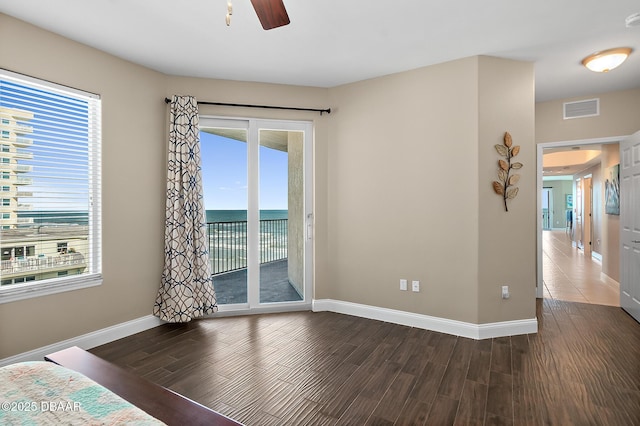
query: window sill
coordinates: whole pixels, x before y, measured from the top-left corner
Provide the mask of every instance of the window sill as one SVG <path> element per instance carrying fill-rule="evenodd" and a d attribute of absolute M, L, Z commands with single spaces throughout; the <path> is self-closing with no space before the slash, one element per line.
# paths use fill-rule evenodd
<path fill-rule="evenodd" d="M 102 274 L 92 274 L 65 278 L 58 278 L 51 280 L 43 280 L 35 283 L 15 284 L 0 287 L 0 304 L 13 302 L 38 297 L 69 291 L 97 286 L 102 284 Z"/>

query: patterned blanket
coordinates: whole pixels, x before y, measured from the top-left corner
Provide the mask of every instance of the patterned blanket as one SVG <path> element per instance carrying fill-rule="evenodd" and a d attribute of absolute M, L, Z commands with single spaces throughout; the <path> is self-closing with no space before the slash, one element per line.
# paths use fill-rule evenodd
<path fill-rule="evenodd" d="M 43 361 L 18 363 L 0 368 L 0 425 L 125 425 L 147 426 L 164 424 L 107 389 L 81 374 L 50 362 Z"/>

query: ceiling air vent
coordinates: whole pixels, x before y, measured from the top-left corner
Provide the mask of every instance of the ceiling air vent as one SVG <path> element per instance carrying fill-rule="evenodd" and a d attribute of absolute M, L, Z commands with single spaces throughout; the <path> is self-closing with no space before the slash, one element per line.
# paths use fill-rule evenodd
<path fill-rule="evenodd" d="M 599 115 L 599 100 L 597 97 L 596 99 L 592 99 L 573 102 L 568 102 L 563 104 L 563 117 L 565 120 L 568 119 L 590 117 Z"/>

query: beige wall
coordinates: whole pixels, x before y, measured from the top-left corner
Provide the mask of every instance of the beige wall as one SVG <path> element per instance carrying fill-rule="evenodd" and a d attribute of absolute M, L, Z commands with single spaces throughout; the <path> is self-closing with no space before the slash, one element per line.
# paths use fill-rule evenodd
<path fill-rule="evenodd" d="M 0 14 L 0 39 L 2 43 L 0 67 L 102 95 L 103 111 L 103 261 L 104 281 L 102 286 L 0 305 L 0 358 L 6 357 L 150 314 L 159 283 L 163 254 L 164 189 L 162 184 L 165 174 L 164 160 L 165 106 L 158 98 L 164 94 L 165 76 L 60 37 Z"/>
<path fill-rule="evenodd" d="M 0 14 L 0 37 L 3 41 L 1 67 L 103 95 L 103 231 L 104 284 L 98 287 L 0 305 L 0 358 L 6 357 L 150 314 L 162 271 L 167 107 L 162 98 L 175 94 L 191 94 L 201 100 L 332 108 L 332 115 L 295 111 L 246 110 L 203 105 L 201 114 L 314 121 L 314 125 L 315 299 L 331 298 L 475 323 L 534 318 L 533 279 L 534 240 L 533 81 L 532 64 L 479 57 L 466 59 L 330 89 L 164 76 Z M 519 159 L 524 163 L 519 197 L 511 202 L 512 213 L 504 214 L 499 197 L 492 192 L 497 157 L 493 145 L 500 142 L 504 131 L 509 130 L 522 149 Z M 422 281 L 421 293 L 399 292 L 399 278 Z M 498 290 L 504 282 L 511 286 L 512 299 L 501 301 Z"/>
<path fill-rule="evenodd" d="M 604 183 L 602 186 L 601 198 L 603 207 L 602 222 L 602 250 L 603 254 L 602 265 L 602 272 L 611 278 L 619 282 L 620 280 L 620 216 L 616 215 L 611 215 L 604 213 L 604 204 L 605 200 L 604 193 Z M 619 143 L 614 144 L 603 145 L 601 165 L 601 175 L 603 181 L 608 178 L 608 168 L 620 163 Z"/>
<path fill-rule="evenodd" d="M 485 57 L 481 57 L 479 71 L 479 140 L 478 169 L 479 207 L 478 230 L 479 234 L 478 257 L 479 274 L 478 285 L 479 323 L 495 322 L 535 317 L 536 261 L 535 241 L 536 217 L 536 177 L 534 139 L 534 76 L 532 63 Z M 516 172 L 522 176 L 517 185 L 519 192 L 516 198 L 508 202 L 509 211 L 505 212 L 501 197 L 494 193 L 491 182 L 497 179 L 497 162 L 500 158 L 493 146 L 502 142 L 505 130 L 512 135 L 514 145 L 519 145 L 522 149 L 514 160 L 523 163 L 524 167 Z M 501 300 L 501 285 L 509 285 L 511 299 Z"/>
<path fill-rule="evenodd" d="M 477 58 L 462 60 L 352 84 L 331 89 L 331 104 L 336 107 L 331 119 L 329 143 L 328 205 L 329 280 L 316 294 L 317 299 L 328 298 L 472 322 L 477 321 L 477 215 L 477 99 Z M 421 292 L 399 291 L 400 278 L 421 281 Z"/>
<path fill-rule="evenodd" d="M 630 90 L 606 93 L 578 98 L 563 99 L 546 102 L 537 103 L 535 111 L 536 117 L 535 126 L 536 143 L 566 141 L 631 135 L 640 129 L 639 113 L 640 109 L 640 89 Z M 594 98 L 600 98 L 600 116 L 591 117 L 563 120 L 563 103 Z"/>
<path fill-rule="evenodd" d="M 299 294 L 304 295 L 304 276 L 305 244 L 306 240 L 305 229 L 306 219 L 304 205 L 304 192 L 305 188 L 304 175 L 304 135 L 300 132 L 288 132 L 287 136 L 288 140 L 287 146 L 288 160 L 288 237 L 287 241 L 288 247 L 288 275 L 289 283 L 297 290 Z"/>
<path fill-rule="evenodd" d="M 328 89 L 306 88 L 241 82 L 169 77 L 58 36 L 0 13 L 0 37 L 3 46 L 0 67 L 99 94 L 103 102 L 103 286 L 0 305 L 0 359 L 127 321 L 151 314 L 162 271 L 163 252 L 165 172 L 168 108 L 162 99 L 173 94 L 191 94 L 202 100 L 226 102 L 327 107 Z M 315 141 L 314 149 L 316 189 L 315 196 L 317 226 L 322 227 L 326 222 L 326 134 L 327 115 L 305 112 L 246 110 L 208 106 L 200 108 L 203 114 L 303 120 L 314 121 Z M 316 240 L 316 266 L 326 265 L 325 235 L 318 233 Z M 322 280 L 324 270 L 317 270 L 316 278 Z"/>
<path fill-rule="evenodd" d="M 531 64 L 483 57 L 474 57 L 330 89 L 332 105 L 338 105 L 331 121 L 329 143 L 329 281 L 316 296 L 341 300 L 476 323 L 535 317 L 535 218 L 533 132 L 533 68 Z M 521 196 L 512 202 L 514 211 L 507 214 L 503 211 L 500 197 L 494 194 L 491 185 L 497 172 L 497 155 L 492 145 L 501 142 L 505 130 L 510 130 L 523 148 L 519 158 L 529 167 L 522 170 Z M 398 290 L 400 278 L 422 281 L 420 294 Z M 500 284 L 510 284 L 513 298 L 504 302 L 500 297 Z"/>

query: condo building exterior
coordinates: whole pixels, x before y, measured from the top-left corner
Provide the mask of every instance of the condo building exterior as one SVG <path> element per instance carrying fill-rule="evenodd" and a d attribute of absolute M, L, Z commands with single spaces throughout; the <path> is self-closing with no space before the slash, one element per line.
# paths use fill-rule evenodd
<path fill-rule="evenodd" d="M 0 107 L 0 254 L 1 258 L 0 275 L 0 286 L 22 283 L 82 273 L 87 266 L 85 262 L 88 233 L 88 227 L 80 224 L 49 222 L 45 219 L 35 221 L 33 215 L 21 214 L 33 211 L 33 205 L 27 202 L 34 194 L 27 189 L 33 183 L 29 175 L 35 166 L 20 164 L 21 160 L 33 160 L 34 154 L 29 148 L 35 143 L 29 136 L 35 129 L 28 123 L 35 117 L 32 112 L 12 108 Z"/>

